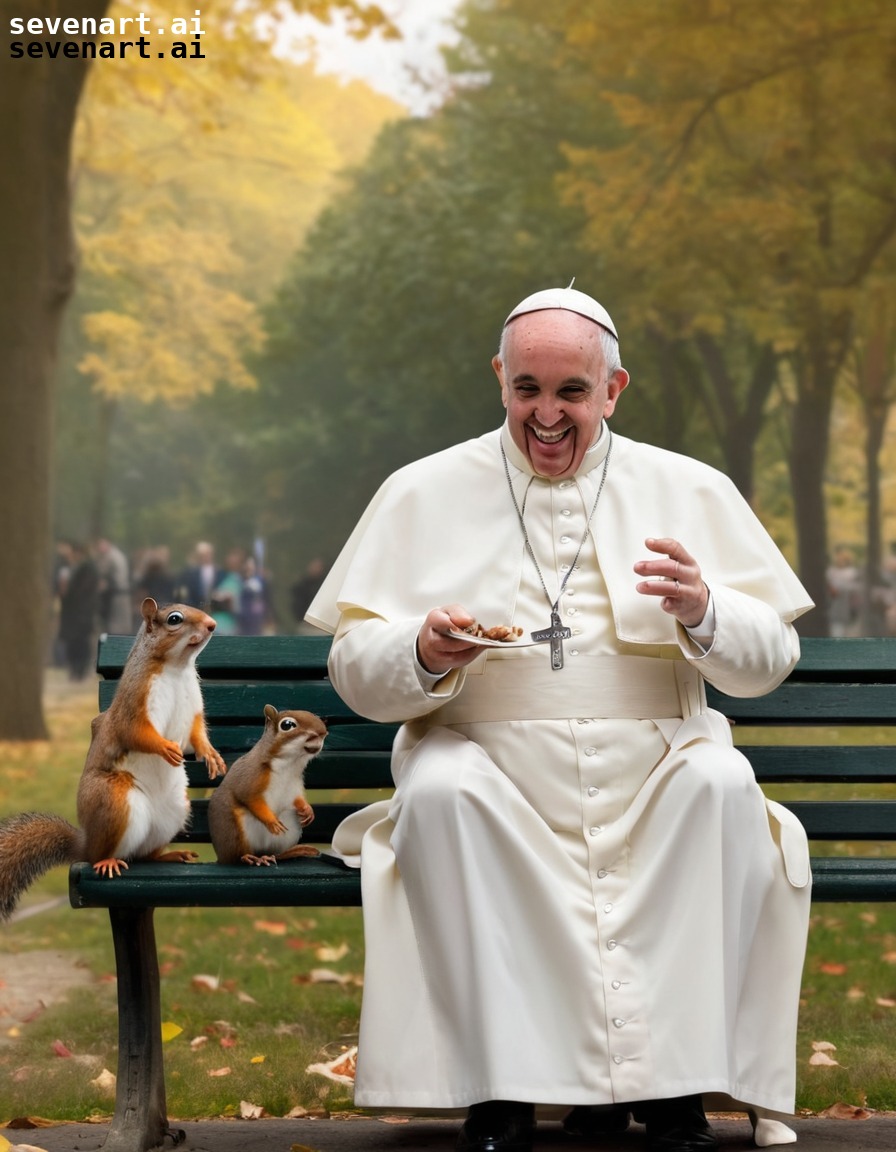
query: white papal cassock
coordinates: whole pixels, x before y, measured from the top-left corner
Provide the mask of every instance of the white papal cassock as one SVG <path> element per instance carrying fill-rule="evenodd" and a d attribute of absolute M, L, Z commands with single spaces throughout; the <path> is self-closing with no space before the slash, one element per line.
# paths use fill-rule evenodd
<path fill-rule="evenodd" d="M 393 752 L 394 798 L 345 822 L 333 844 L 361 868 L 367 957 L 355 1102 L 368 1106 L 459 1107 L 490 1098 L 546 1104 L 607 1104 L 706 1092 L 740 1107 L 783 1113 L 793 1110 L 796 1019 L 810 895 L 808 853 L 804 830 L 787 811 L 765 800 L 723 717 L 706 708 L 703 679 L 732 695 L 761 695 L 783 680 L 799 654 L 792 622 L 812 601 L 727 477 L 693 460 L 613 435 L 605 486 L 577 562 L 610 440 L 606 427 L 573 479 L 537 478 L 504 428 L 396 472 L 375 497 L 308 612 L 309 621 L 336 633 L 330 663 L 332 679 L 351 708 L 373 719 L 404 721 Z M 514 622 L 529 632 L 550 624 L 548 603 L 523 540 L 501 457 L 502 441 L 529 536 L 552 598 L 571 567 L 559 610 L 571 633 L 562 670 L 551 671 L 548 645 L 491 649 L 426 692 L 414 666 L 415 635 L 430 608 L 459 602 L 485 625 Z M 712 594 L 716 633 L 699 643 L 651 599 L 634 592 L 646 536 L 677 538 L 697 560 Z"/>

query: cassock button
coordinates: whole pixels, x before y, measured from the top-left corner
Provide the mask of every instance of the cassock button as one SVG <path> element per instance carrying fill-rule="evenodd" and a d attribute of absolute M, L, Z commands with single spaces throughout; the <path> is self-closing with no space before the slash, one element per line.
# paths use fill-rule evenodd
<path fill-rule="evenodd" d="M 596 874 L 598 879 L 603 879 L 607 877 L 608 873 L 607 869 L 599 869 Z"/>
<path fill-rule="evenodd" d="M 614 1026 L 618 1029 L 620 1029 L 625 1026 L 626 1022 L 623 1018 L 614 1018 L 613 1021 Z"/>
<path fill-rule="evenodd" d="M 613 980 L 611 983 L 611 987 L 615 990 L 619 990 L 621 987 L 621 981 L 617 980 Z"/>
<path fill-rule="evenodd" d="M 619 1065 L 624 1062 L 624 1057 L 618 1054 L 613 1056 L 613 1060 L 614 1064 Z"/>
<path fill-rule="evenodd" d="M 564 535 L 560 537 L 560 542 L 563 544 L 567 544 L 571 542 L 571 537 Z"/>
<path fill-rule="evenodd" d="M 608 902 L 604 906 L 603 911 L 608 914 L 613 911 L 613 904 Z"/>
<path fill-rule="evenodd" d="M 586 756 L 593 756 L 597 754 L 598 750 L 595 746 L 589 746 L 584 749 Z"/>
<path fill-rule="evenodd" d="M 574 607 L 570 607 L 568 610 L 568 615 L 576 615 L 578 610 Z"/>
<path fill-rule="evenodd" d="M 597 786 L 593 786 L 593 785 L 588 788 L 587 793 L 589 797 L 595 797 L 600 794 L 600 790 Z"/>
<path fill-rule="evenodd" d="M 564 517 L 569 517 L 571 514 L 571 510 L 569 509 L 562 509 L 560 514 Z"/>
<path fill-rule="evenodd" d="M 589 834 L 593 837 L 599 835 L 604 829 L 600 826 L 594 826 L 589 829 Z"/>
<path fill-rule="evenodd" d="M 618 947 L 618 942 L 614 939 L 608 940 L 607 946 L 608 950 L 614 950 Z"/>

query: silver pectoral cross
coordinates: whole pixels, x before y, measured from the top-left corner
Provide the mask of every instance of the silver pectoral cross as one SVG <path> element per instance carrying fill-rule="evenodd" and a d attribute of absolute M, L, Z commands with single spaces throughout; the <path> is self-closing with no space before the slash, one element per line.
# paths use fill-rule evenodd
<path fill-rule="evenodd" d="M 561 670 L 564 664 L 563 647 L 563 640 L 571 638 L 571 628 L 563 626 L 558 612 L 554 609 L 551 614 L 551 626 L 545 629 L 531 632 L 531 637 L 534 642 L 539 643 L 549 642 L 550 646 L 552 670 Z"/>

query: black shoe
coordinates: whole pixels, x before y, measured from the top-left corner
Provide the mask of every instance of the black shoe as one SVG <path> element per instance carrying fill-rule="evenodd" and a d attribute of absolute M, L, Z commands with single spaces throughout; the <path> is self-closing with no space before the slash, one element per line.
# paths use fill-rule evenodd
<path fill-rule="evenodd" d="M 459 1152 L 531 1152 L 533 1136 L 535 1128 L 534 1105 L 509 1101 L 488 1101 L 472 1106 L 458 1136 L 456 1147 Z"/>
<path fill-rule="evenodd" d="M 623 1105 L 589 1106 L 575 1106 L 562 1121 L 563 1132 L 571 1136 L 594 1140 L 621 1134 L 627 1130 L 631 1118 L 628 1106 Z"/>
<path fill-rule="evenodd" d="M 649 1102 L 638 1106 L 637 1115 L 643 1116 L 646 1127 L 649 1152 L 706 1152 L 717 1147 L 717 1140 L 706 1118 L 701 1097 L 696 1095 Z"/>

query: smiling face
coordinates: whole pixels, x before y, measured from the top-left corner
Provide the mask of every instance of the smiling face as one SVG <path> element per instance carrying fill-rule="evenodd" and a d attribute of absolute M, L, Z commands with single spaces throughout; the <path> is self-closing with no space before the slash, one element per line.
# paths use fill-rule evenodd
<path fill-rule="evenodd" d="M 570 476 L 577 471 L 587 450 L 598 438 L 602 419 L 610 416 L 629 377 L 621 367 L 608 379 L 598 324 L 576 313 L 559 308 L 523 314 L 511 322 L 505 334 L 503 354 L 492 359 L 499 380 L 511 436 L 538 475 L 555 478 Z"/>

